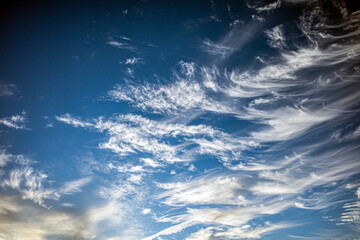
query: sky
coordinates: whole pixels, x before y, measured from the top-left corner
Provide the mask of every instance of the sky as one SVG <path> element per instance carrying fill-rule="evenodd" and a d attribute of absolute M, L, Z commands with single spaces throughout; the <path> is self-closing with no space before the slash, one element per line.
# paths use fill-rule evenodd
<path fill-rule="evenodd" d="M 121 240 L 192 240 L 270 239 L 360 240 L 360 8 L 355 1 L 329 0 L 225 1 L 82 1 L 45 0 L 41 1 L 0 1 L 0 240 L 78 240 L 82 239 Z"/>

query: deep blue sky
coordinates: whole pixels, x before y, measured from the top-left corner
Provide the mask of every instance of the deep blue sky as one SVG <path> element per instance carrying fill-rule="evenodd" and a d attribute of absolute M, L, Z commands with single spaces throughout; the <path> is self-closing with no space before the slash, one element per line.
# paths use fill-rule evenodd
<path fill-rule="evenodd" d="M 360 182 L 359 138 L 360 8 L 352 1 L 299 0 L 257 1 L 60 1 L 2 1 L 0 8 L 0 239 L 164 239 L 206 240 L 221 239 L 353 239 L 359 238 Z"/>

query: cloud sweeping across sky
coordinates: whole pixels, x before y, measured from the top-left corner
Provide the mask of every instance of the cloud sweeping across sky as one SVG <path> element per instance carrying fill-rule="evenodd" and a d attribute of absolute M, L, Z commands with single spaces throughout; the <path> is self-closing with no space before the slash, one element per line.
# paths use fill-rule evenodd
<path fill-rule="evenodd" d="M 0 239 L 63 239 L 148 240 L 183 239 L 187 240 L 244 239 L 358 239 L 360 232 L 360 101 L 360 7 L 352 1 L 315 0 L 311 1 L 234 1 L 164 2 L 152 1 L 64 2 L 1 2 L 1 35 L 0 102 Z"/>

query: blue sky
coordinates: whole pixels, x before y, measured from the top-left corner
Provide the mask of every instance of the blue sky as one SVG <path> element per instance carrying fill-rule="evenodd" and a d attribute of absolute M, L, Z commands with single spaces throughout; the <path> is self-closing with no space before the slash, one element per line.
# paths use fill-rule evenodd
<path fill-rule="evenodd" d="M 358 239 L 360 232 L 360 145 L 359 99 L 360 53 L 360 9 L 351 1 L 300 0 L 258 1 L 60 1 L 5 1 L 1 2 L 0 78 L 0 239 L 56 239 L 157 240 L 174 239 L 197 240 L 234 239 Z"/>

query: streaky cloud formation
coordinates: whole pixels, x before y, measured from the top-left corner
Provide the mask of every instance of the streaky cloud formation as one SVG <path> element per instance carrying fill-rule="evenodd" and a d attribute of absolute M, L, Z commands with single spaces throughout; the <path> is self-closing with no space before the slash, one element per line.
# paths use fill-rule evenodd
<path fill-rule="evenodd" d="M 90 182 L 92 178 L 85 178 L 72 181 L 66 182 L 58 189 L 54 189 L 46 186 L 49 185 L 48 175 L 41 171 L 37 171 L 32 165 L 36 163 L 23 155 L 14 155 L 8 153 L 3 149 L 1 152 L 1 163 L 0 161 L 1 173 L 0 178 L 1 180 L 0 185 L 2 189 L 10 189 L 19 194 L 22 199 L 28 199 L 43 207 L 50 207 L 45 204 L 45 200 L 48 199 L 58 200 L 62 195 L 80 192 L 82 187 Z"/>
<path fill-rule="evenodd" d="M 100 132 L 106 132 L 109 136 L 108 141 L 99 143 L 99 147 L 103 149 L 108 149 L 117 154 L 124 156 L 136 153 L 149 153 L 162 162 L 172 163 L 192 161 L 195 154 L 210 154 L 218 156 L 225 161 L 235 157 L 243 150 L 250 146 L 254 147 L 257 145 L 255 141 L 244 139 L 237 139 L 228 134 L 221 131 L 205 125 L 188 125 L 154 121 L 143 117 L 139 115 L 134 115 L 130 114 L 117 116 L 111 119 L 107 120 L 99 118 L 91 122 L 82 121 L 68 114 L 61 116 L 56 116 L 57 120 L 67 123 L 76 127 L 83 127 L 93 129 Z M 145 160 L 146 164 L 155 167 L 161 166 L 153 160 Z M 163 138 L 174 139 L 178 143 L 170 144 L 162 141 Z"/>
<path fill-rule="evenodd" d="M 235 239 L 330 239 L 353 240 L 359 238 L 360 220 L 360 123 L 359 119 L 360 73 L 360 10 L 352 1 L 302 0 L 225 2 L 217 1 L 165 3 L 153 0 L 115 3 L 72 3 L 64 10 L 58 3 L 49 3 L 56 11 L 44 6 L 49 12 L 23 23 L 13 15 L 25 27 L 20 29 L 18 23 L 6 24 L 5 33 L 14 28 L 20 34 L 4 37 L 3 51 L 8 60 L 0 70 L 1 77 L 14 83 L 0 85 L 0 97 L 5 107 L 1 109 L 0 170 L 0 239 L 55 239 L 156 240 L 175 239 L 196 240 Z M 26 49 L 21 47 L 19 35 L 29 37 Z M 40 9 L 34 5 L 29 13 L 22 8 L 30 17 Z M 77 17 L 69 16 L 70 10 L 77 13 Z M 51 27 L 61 22 L 55 32 Z M 15 97 L 20 88 L 22 96 Z M 30 36 L 26 31 L 37 33 Z"/>
<path fill-rule="evenodd" d="M 28 129 L 25 125 L 25 124 L 27 120 L 25 116 L 26 116 L 26 113 L 24 112 L 20 113 L 22 114 L 17 114 L 9 117 L 1 118 L 0 120 L 0 124 L 4 125 L 9 128 L 20 129 Z"/>

